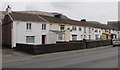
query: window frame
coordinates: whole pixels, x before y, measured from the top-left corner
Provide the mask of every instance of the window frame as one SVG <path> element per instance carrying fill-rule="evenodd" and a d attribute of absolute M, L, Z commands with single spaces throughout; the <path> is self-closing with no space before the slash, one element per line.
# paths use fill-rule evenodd
<path fill-rule="evenodd" d="M 42 30 L 46 30 L 47 25 L 46 24 L 42 24 Z"/>
<path fill-rule="evenodd" d="M 35 43 L 35 36 L 30 36 L 26 36 L 26 43 Z M 32 38 L 33 37 L 33 42 L 28 42 L 28 38 L 27 40 L 28 37 Z"/>
<path fill-rule="evenodd" d="M 65 30 L 65 25 L 60 25 L 60 30 Z"/>
<path fill-rule="evenodd" d="M 73 33 L 72 38 L 73 41 L 77 40 L 77 36 L 78 35 L 74 34 Z M 73 37 L 74 35 L 74 39 Z"/>
<path fill-rule="evenodd" d="M 72 26 L 72 30 L 75 31 L 77 30 L 77 27 L 76 26 Z"/>
<path fill-rule="evenodd" d="M 31 30 L 32 28 L 32 23 L 26 23 L 26 30 Z"/>

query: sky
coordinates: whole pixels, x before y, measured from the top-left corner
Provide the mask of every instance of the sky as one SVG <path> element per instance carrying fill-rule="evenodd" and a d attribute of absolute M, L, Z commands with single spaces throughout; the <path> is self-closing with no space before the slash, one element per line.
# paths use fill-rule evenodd
<path fill-rule="evenodd" d="M 38 0 L 29 0 L 29 2 L 24 0 L 16 0 L 18 1 L 12 0 L 2 0 L 0 3 L 0 10 L 5 10 L 8 4 L 9 5 L 10 5 L 12 9 L 12 11 L 23 11 L 28 10 L 26 11 L 31 10 L 39 11 L 52 12 L 56 12 L 61 13 L 67 16 L 72 19 L 77 20 L 86 19 L 88 21 L 98 21 L 104 24 L 107 24 L 107 21 L 117 21 L 118 19 L 118 4 L 117 0 L 108 0 L 110 1 L 102 0 L 95 0 L 97 1 L 93 0 L 89 1 L 90 0 L 86 0 L 82 1 L 84 0 L 78 1 L 79 0 L 74 0 L 74 3 L 73 0 L 68 0 L 70 1 L 66 0 L 62 1 L 56 0 L 58 1 L 52 0 L 51 1 L 45 0 L 44 1 Z"/>

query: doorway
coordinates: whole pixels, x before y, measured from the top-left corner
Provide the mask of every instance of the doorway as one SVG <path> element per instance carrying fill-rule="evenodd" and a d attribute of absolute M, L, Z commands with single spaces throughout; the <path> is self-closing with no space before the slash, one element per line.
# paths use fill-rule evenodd
<path fill-rule="evenodd" d="M 42 35 L 42 44 L 45 44 L 46 40 L 46 35 Z"/>

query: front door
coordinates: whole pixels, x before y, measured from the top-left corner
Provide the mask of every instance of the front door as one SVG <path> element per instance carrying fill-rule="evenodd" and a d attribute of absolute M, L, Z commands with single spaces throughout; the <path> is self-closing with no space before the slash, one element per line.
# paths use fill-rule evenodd
<path fill-rule="evenodd" d="M 42 44 L 45 44 L 46 39 L 46 35 L 42 35 Z"/>

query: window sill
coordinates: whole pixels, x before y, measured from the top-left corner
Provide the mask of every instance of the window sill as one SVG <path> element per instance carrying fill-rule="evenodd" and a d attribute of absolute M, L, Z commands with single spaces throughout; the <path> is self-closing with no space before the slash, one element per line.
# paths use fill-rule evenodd
<path fill-rule="evenodd" d="M 32 32 L 32 30 L 26 30 L 26 32 Z"/>

